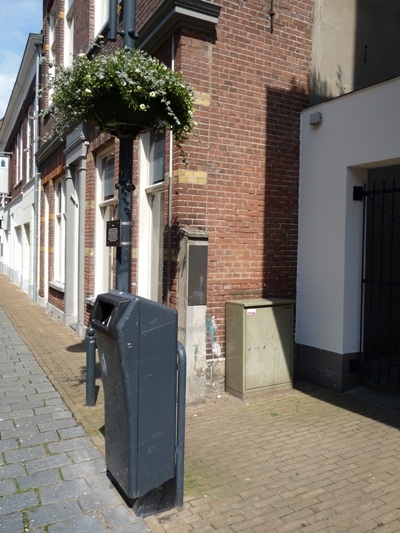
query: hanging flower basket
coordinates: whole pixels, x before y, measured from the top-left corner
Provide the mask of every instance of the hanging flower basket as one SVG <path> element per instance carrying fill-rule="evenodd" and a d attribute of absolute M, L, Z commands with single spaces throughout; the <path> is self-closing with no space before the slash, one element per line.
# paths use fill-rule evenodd
<path fill-rule="evenodd" d="M 150 107 L 145 110 L 137 109 L 127 106 L 126 102 L 122 99 L 120 94 L 115 88 L 108 94 L 100 97 L 94 101 L 93 110 L 93 114 L 96 119 L 96 124 L 99 129 L 114 135 L 119 138 L 134 137 L 143 130 L 151 127 L 155 124 L 158 125 L 162 122 L 160 118 L 162 114 L 162 102 L 158 99 L 154 99 Z"/>
<path fill-rule="evenodd" d="M 193 91 L 189 85 L 184 82 L 180 74 L 173 71 L 161 62 L 142 51 L 123 49 L 113 52 L 108 52 L 101 46 L 97 55 L 90 59 L 84 54 L 76 55 L 70 67 L 56 66 L 56 74 L 49 82 L 46 88 L 52 104 L 43 112 L 54 117 L 53 133 L 63 137 L 69 129 L 79 122 L 85 122 L 93 124 L 99 129 L 110 133 L 118 137 L 134 137 L 142 130 L 148 128 L 170 128 L 179 147 L 194 128 L 193 111 Z"/>

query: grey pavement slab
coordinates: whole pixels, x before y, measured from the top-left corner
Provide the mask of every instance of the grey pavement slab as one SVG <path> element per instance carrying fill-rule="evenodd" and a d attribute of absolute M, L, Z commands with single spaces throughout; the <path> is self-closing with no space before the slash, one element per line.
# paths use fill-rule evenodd
<path fill-rule="evenodd" d="M 81 533 L 102 533 L 111 532 L 142 533 L 149 531 L 143 520 L 137 517 L 125 503 L 107 478 L 104 459 L 65 405 L 23 341 L 16 332 L 4 310 L 0 305 L 0 532 L 9 533 L 43 532 L 58 533 L 77 531 Z"/>

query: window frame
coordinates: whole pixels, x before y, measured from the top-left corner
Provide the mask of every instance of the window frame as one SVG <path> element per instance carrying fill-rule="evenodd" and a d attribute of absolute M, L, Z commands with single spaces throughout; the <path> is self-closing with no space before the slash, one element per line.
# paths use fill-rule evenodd
<path fill-rule="evenodd" d="M 139 213 L 138 266 L 138 294 L 157 302 L 162 303 L 163 297 L 163 280 L 165 213 L 165 188 L 166 174 L 165 170 L 166 152 L 166 138 L 163 139 L 163 161 L 154 165 L 155 146 L 154 141 L 154 131 L 144 133 L 140 136 L 139 155 L 139 170 L 140 174 L 139 185 Z M 157 169 L 163 169 L 162 177 L 156 178 L 152 173 Z M 155 254 L 156 249 L 159 255 Z"/>
<path fill-rule="evenodd" d="M 56 40 L 56 27 L 57 13 L 56 6 L 53 6 L 50 12 L 48 20 L 49 36 L 48 57 L 49 61 L 48 70 L 48 80 L 55 78 L 56 73 L 56 69 L 55 65 L 57 60 Z M 53 88 L 48 91 L 48 104 L 50 105 L 52 101 Z"/>
<path fill-rule="evenodd" d="M 115 161 L 114 146 L 110 146 L 96 154 L 96 196 L 95 231 L 95 247 L 94 254 L 95 258 L 94 295 L 106 292 L 114 287 L 115 281 L 116 247 L 106 247 L 106 240 L 107 220 L 114 220 L 115 194 Z M 114 192 L 113 196 L 105 198 L 104 193 L 104 173 L 106 167 L 104 161 L 112 155 L 113 157 L 113 174 Z"/>
<path fill-rule="evenodd" d="M 65 250 L 65 233 L 66 213 L 65 178 L 59 178 L 54 183 L 54 230 L 53 235 L 54 239 L 53 254 L 53 284 L 63 290 L 65 286 L 65 263 L 66 259 Z"/>
<path fill-rule="evenodd" d="M 109 0 L 94 0 L 94 20 L 93 24 L 94 38 L 101 33 L 101 32 L 108 20 L 109 12 Z"/>
<path fill-rule="evenodd" d="M 64 50 L 63 65 L 66 67 L 71 66 L 74 53 L 74 12 L 75 0 L 65 0 L 65 4 L 64 33 Z"/>

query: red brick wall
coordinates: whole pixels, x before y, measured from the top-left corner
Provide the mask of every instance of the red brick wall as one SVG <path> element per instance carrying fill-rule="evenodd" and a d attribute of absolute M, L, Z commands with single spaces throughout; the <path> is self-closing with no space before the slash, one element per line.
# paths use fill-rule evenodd
<path fill-rule="evenodd" d="M 216 317 L 218 328 L 218 343 L 224 344 L 225 300 L 250 297 L 294 297 L 296 284 L 299 113 L 308 104 L 308 79 L 311 55 L 311 28 L 313 9 L 313 1 L 275 2 L 274 33 L 270 32 L 269 3 L 251 0 L 247 2 L 223 1 L 215 36 L 206 36 L 184 31 L 177 41 L 176 66 L 195 89 L 209 97 L 210 105 L 196 105 L 198 146 L 194 137 L 185 147 L 189 157 L 189 169 L 207 173 L 207 184 L 174 183 L 173 214 L 177 226 L 191 225 L 206 230 L 209 236 L 208 288 L 208 313 Z"/>
<path fill-rule="evenodd" d="M 45 265 L 47 265 L 47 275 L 50 282 L 54 279 L 54 229 L 55 197 L 54 184 L 56 180 L 63 176 L 65 163 L 63 152 L 63 145 L 59 150 L 54 152 L 45 162 L 40 169 L 42 178 L 41 191 L 40 235 L 40 270 L 39 293 L 42 298 L 45 294 L 46 288 L 44 284 L 46 280 L 45 275 Z M 64 306 L 64 295 L 62 292 L 49 288 L 48 299 L 49 303 L 62 310 Z M 45 205 L 48 200 L 49 217 L 46 222 Z M 48 247 L 45 246 L 47 240 Z"/>
<path fill-rule="evenodd" d="M 140 30 L 141 27 L 158 7 L 160 5 L 161 5 L 163 0 L 137 0 L 136 5 L 136 30 Z"/>
<path fill-rule="evenodd" d="M 88 45 L 94 38 L 94 4 L 92 0 L 80 0 L 79 2 L 75 2 L 74 13 L 74 53 L 77 54 L 81 52 L 86 52 Z"/>

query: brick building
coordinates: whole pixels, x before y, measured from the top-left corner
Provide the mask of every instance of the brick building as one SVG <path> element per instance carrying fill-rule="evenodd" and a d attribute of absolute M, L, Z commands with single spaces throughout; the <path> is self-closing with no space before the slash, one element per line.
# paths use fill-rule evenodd
<path fill-rule="evenodd" d="M 195 90 L 196 132 L 184 146 L 189 161 L 186 167 L 168 138 L 158 139 L 150 132 L 142 133 L 134 142 L 133 179 L 136 188 L 133 194 L 131 292 L 177 307 L 179 312 L 179 335 L 187 350 L 189 399 L 196 401 L 204 397 L 206 380 L 210 383 L 224 378 L 225 329 L 225 301 L 239 298 L 264 297 L 295 297 L 296 277 L 299 113 L 308 103 L 308 76 L 310 69 L 313 2 L 232 2 L 211 3 L 200 0 L 149 2 L 136 2 L 136 46 L 150 52 L 178 71 Z M 115 287 L 115 249 L 105 246 L 106 220 L 116 218 L 117 194 L 114 185 L 118 178 L 119 140 L 81 123 L 62 140 L 55 139 L 41 144 L 37 156 L 41 176 L 40 231 L 40 275 L 39 300 L 55 315 L 83 335 L 96 295 Z M 87 52 L 96 35 L 108 33 L 107 2 L 49 0 L 44 2 L 44 50 L 49 59 L 68 65 L 72 53 Z M 51 119 L 41 121 L 41 135 L 51 130 Z M 119 36 L 117 42 L 105 46 L 123 46 Z M 117 18 L 120 24 L 123 17 L 121 7 Z M 43 65 L 42 76 L 48 75 Z"/>
<path fill-rule="evenodd" d="M 335 315 L 338 329 L 332 328 L 330 297 L 322 302 L 324 293 L 308 281 L 322 280 L 335 297 L 339 294 L 328 269 L 340 259 L 337 254 L 325 266 L 315 232 L 314 209 L 322 221 L 328 209 L 318 210 L 322 198 L 328 198 L 329 182 L 315 198 L 315 186 L 308 188 L 304 175 L 300 211 L 302 228 L 298 227 L 300 131 L 304 144 L 303 168 L 318 158 L 321 175 L 330 175 L 325 166 L 333 149 L 327 143 L 321 153 L 308 149 L 326 126 L 305 133 L 304 125 L 309 118 L 304 109 L 311 103 L 323 102 L 353 91 L 361 91 L 399 74 L 397 29 L 400 11 L 395 1 L 387 2 L 376 25 L 377 0 L 351 0 L 339 5 L 321 0 L 287 2 L 283 0 L 212 1 L 196 0 L 136 0 L 136 22 L 128 21 L 127 29 L 137 29 L 136 46 L 156 56 L 181 74 L 194 87 L 196 130 L 184 147 L 189 163 L 185 165 L 169 135 L 160 136 L 149 130 L 137 136 L 133 144 L 133 190 L 132 194 L 130 292 L 176 307 L 179 312 L 179 337 L 186 348 L 188 359 L 188 401 L 202 400 L 206 386 L 225 379 L 225 301 L 279 296 L 295 300 L 301 315 L 297 320 L 295 369 L 298 375 L 338 389 L 355 382 L 346 362 L 358 359 L 356 342 L 345 343 L 339 327 L 350 307 L 348 290 L 345 308 L 339 304 Z M 49 59 L 68 66 L 74 54 L 92 52 L 92 44 L 103 34 L 107 47 L 121 48 L 125 38 L 118 34 L 116 42 L 109 42 L 108 0 L 43 0 L 43 35 L 30 36 L 17 82 L 25 92 L 14 91 L 0 131 L 0 149 L 10 157 L 10 183 L 0 208 L 1 268 L 55 316 L 84 336 L 96 295 L 115 287 L 118 249 L 106 246 L 106 221 L 118 218 L 117 184 L 121 141 L 86 124 L 78 124 L 61 139 L 42 140 L 52 129 L 51 118 L 33 119 L 30 111 L 38 105 L 38 82 L 43 82 L 53 69 L 37 62 L 43 39 L 43 52 Z M 124 0 L 118 2 L 118 30 L 125 29 Z M 334 210 L 329 228 L 346 235 Z M 354 266 L 343 264 L 345 272 L 351 272 Z M 313 268 L 303 266 L 311 256 Z M 42 141 L 35 135 L 28 140 L 37 127 Z M 303 126 L 300 130 L 300 115 L 303 110 Z M 315 175 L 316 184 L 326 183 Z M 358 365 L 350 363 L 353 374 Z"/>

